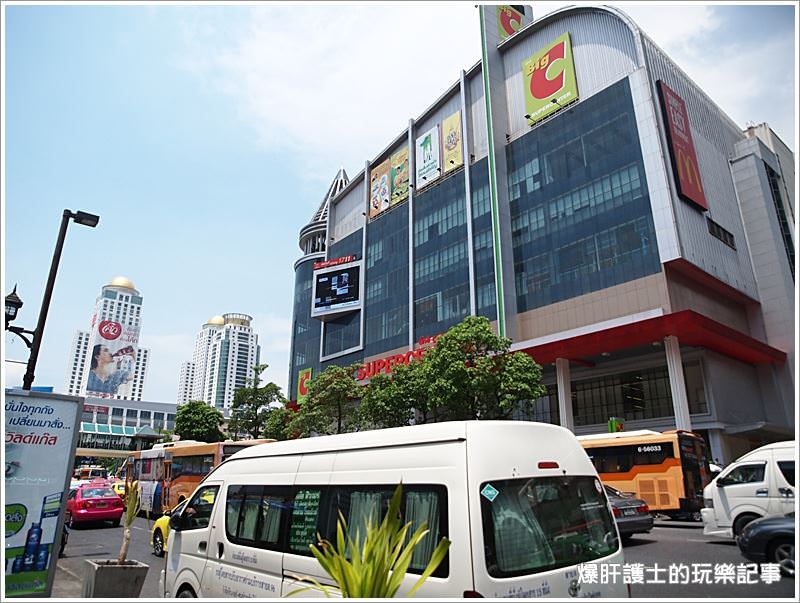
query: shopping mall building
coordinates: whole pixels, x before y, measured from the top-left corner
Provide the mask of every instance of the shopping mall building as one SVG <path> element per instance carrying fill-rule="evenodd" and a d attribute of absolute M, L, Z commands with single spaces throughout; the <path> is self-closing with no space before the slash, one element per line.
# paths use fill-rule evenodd
<path fill-rule="evenodd" d="M 548 394 L 536 402 L 536 413 L 519 418 L 562 424 L 579 434 L 604 432 L 610 417 L 624 418 L 626 429 L 692 429 L 707 437 L 713 457 L 725 463 L 761 443 L 794 438 L 795 392 L 794 155 L 766 125 L 742 130 L 623 12 L 609 7 L 569 7 L 531 21 L 529 7 L 482 7 L 483 60 L 468 70 L 352 179 L 340 170 L 312 221 L 299 232 L 303 257 L 296 262 L 289 398 L 302 400 L 306 382 L 330 364 L 362 363 L 361 377 L 389 371 L 470 313 L 488 317 L 498 331 L 542 365 Z"/>

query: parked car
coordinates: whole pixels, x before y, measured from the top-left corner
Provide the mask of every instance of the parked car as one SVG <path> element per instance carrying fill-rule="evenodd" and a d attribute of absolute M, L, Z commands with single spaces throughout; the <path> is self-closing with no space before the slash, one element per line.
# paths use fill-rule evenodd
<path fill-rule="evenodd" d="M 613 513 L 621 538 L 626 542 L 633 534 L 650 532 L 654 524 L 654 520 L 648 506 L 644 500 L 636 498 L 634 493 L 624 493 L 610 486 L 604 484 L 605 491 L 612 506 Z"/>
<path fill-rule="evenodd" d="M 71 489 L 67 500 L 65 521 L 71 529 L 76 525 L 89 522 L 110 521 L 115 526 L 119 525 L 124 508 L 123 501 L 113 490 L 110 486 L 103 484 L 94 484 L 90 483 Z"/>
<path fill-rule="evenodd" d="M 795 551 L 795 514 L 792 512 L 785 515 L 766 517 L 752 521 L 745 526 L 737 539 L 737 543 L 743 555 L 751 561 L 762 563 L 766 562 L 779 564 L 782 575 L 794 577 Z"/>
<path fill-rule="evenodd" d="M 737 537 L 749 522 L 761 517 L 778 516 L 794 511 L 795 503 L 794 482 L 796 451 L 796 441 L 784 441 L 763 446 L 744 455 L 728 466 L 704 488 L 704 507 L 701 512 L 704 525 L 704 535 L 731 539 Z"/>
<path fill-rule="evenodd" d="M 170 530 L 169 525 L 170 515 L 180 513 L 187 499 L 184 499 L 170 511 L 166 512 L 154 522 L 151 532 L 150 543 L 153 550 L 153 554 L 159 557 L 163 556 L 165 552 Z"/>
<path fill-rule="evenodd" d="M 111 487 L 117 495 L 124 500 L 126 492 L 125 487 L 125 481 L 118 481 L 113 483 Z"/>

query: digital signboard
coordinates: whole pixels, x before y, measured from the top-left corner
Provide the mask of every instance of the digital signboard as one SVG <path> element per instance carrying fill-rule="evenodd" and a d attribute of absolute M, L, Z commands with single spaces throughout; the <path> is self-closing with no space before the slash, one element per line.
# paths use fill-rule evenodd
<path fill-rule="evenodd" d="M 322 319 L 333 318 L 339 315 L 361 309 L 362 305 L 361 284 L 361 273 L 363 261 L 356 261 L 314 271 L 311 316 Z"/>

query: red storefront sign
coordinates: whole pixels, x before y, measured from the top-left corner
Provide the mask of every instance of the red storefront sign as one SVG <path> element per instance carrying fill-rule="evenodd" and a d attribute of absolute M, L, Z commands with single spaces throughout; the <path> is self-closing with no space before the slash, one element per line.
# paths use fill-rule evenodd
<path fill-rule="evenodd" d="M 678 194 L 685 200 L 693 203 L 707 211 L 708 206 L 704 193 L 699 166 L 692 138 L 686 105 L 681 97 L 667 86 L 663 81 L 659 80 L 657 84 L 664 116 L 667 127 L 668 140 L 673 170 L 675 177 Z"/>
<path fill-rule="evenodd" d="M 419 348 L 402 354 L 396 354 L 368 362 L 360 366 L 356 373 L 356 380 L 361 381 L 381 373 L 391 374 L 393 367 L 404 364 L 408 364 L 413 360 L 422 358 L 427 351 L 435 344 L 438 335 L 421 337 L 418 342 Z"/>

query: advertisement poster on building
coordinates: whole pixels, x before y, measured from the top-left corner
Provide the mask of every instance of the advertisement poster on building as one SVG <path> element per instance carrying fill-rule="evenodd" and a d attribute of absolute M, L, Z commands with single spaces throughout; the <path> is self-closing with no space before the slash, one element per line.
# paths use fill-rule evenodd
<path fill-rule="evenodd" d="M 131 383 L 134 375 L 138 346 L 139 326 L 124 326 L 117 322 L 103 319 L 93 329 L 93 338 L 89 346 L 90 366 L 87 372 L 86 395 L 110 399 L 116 395 L 130 396 Z"/>
<path fill-rule="evenodd" d="M 373 218 L 390 207 L 390 162 L 387 160 L 376 166 L 371 169 L 370 184 L 370 200 L 369 217 Z"/>
<path fill-rule="evenodd" d="M 312 368 L 310 367 L 300 371 L 298 376 L 297 395 L 296 400 L 298 404 L 303 404 L 308 396 L 308 388 L 312 375 Z"/>
<path fill-rule="evenodd" d="M 461 111 L 458 111 L 445 119 L 442 124 L 443 140 L 444 169 L 445 173 L 455 169 L 463 165 L 462 137 L 461 124 Z"/>
<path fill-rule="evenodd" d="M 441 172 L 440 161 L 440 149 L 439 130 L 437 125 L 430 129 L 421 136 L 416 139 L 416 151 L 415 155 L 416 163 L 416 179 L 417 187 L 422 187 L 438 178 Z"/>
<path fill-rule="evenodd" d="M 502 41 L 515 34 L 521 28 L 524 14 L 509 5 L 500 5 L 496 7 L 497 13 L 497 19 L 499 39 Z"/>
<path fill-rule="evenodd" d="M 391 201 L 390 205 L 394 205 L 403 201 L 408 197 L 409 191 L 409 149 L 405 147 L 390 157 L 391 171 Z"/>
<path fill-rule="evenodd" d="M 525 91 L 526 109 L 529 121 L 532 125 L 578 99 L 578 93 L 570 37 L 568 31 L 522 63 L 523 79 Z"/>
<path fill-rule="evenodd" d="M 5 523 L 5 596 L 50 596 L 63 526 L 64 493 L 68 491 L 77 440 L 83 398 L 53 394 L 5 389 L 5 476 L 4 489 Z"/>
<path fill-rule="evenodd" d="M 695 204 L 704 210 L 708 210 L 708 206 L 703 189 L 697 157 L 691 133 L 689 118 L 685 103 L 681 97 L 660 79 L 657 84 L 667 128 L 669 147 L 678 193 L 683 199 Z"/>

